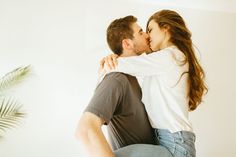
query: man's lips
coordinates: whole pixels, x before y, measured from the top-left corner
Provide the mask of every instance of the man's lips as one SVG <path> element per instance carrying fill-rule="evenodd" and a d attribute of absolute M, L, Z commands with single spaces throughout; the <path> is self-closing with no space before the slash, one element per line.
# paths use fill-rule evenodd
<path fill-rule="evenodd" d="M 149 41 L 148 44 L 150 46 L 151 46 L 151 42 L 153 41 Z"/>

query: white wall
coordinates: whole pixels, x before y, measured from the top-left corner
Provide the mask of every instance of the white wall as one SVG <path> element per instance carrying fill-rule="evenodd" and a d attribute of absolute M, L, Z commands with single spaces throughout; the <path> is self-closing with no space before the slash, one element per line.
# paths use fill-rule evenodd
<path fill-rule="evenodd" d="M 0 157 L 50 157 L 54 156 L 61 157 L 67 157 L 85 156 L 80 145 L 73 136 L 77 122 L 92 95 L 96 83 L 98 63 L 101 57 L 110 53 L 105 40 L 105 30 L 112 19 L 132 14 L 139 18 L 139 23 L 145 30 L 145 23 L 150 15 L 160 9 L 170 8 L 161 6 L 156 3 L 127 1 L 123 0 L 117 1 L 110 1 L 106 0 L 94 1 L 89 0 L 85 2 L 73 0 L 56 0 L 58 1 L 36 0 L 32 1 L 24 0 L 19 1 L 15 0 L 0 0 L 0 76 L 21 65 L 31 64 L 34 68 L 34 75 L 23 84 L 10 93 L 24 104 L 23 108 L 28 114 L 21 126 L 6 133 L 4 139 L 0 140 Z M 178 8 L 172 8 L 178 11 L 184 18 L 193 34 L 193 41 L 200 51 L 201 55 L 201 62 L 205 70 L 209 87 L 209 93 L 205 98 L 205 102 L 195 111 L 191 113 L 191 117 L 197 137 L 196 145 L 198 157 L 234 157 L 236 153 L 235 147 L 236 143 L 236 127 L 234 122 L 236 106 L 234 100 L 236 89 L 235 81 L 236 77 L 234 68 L 236 64 L 234 61 L 236 57 L 235 51 L 236 23 L 236 11 L 231 13 L 181 8 L 178 4 Z"/>

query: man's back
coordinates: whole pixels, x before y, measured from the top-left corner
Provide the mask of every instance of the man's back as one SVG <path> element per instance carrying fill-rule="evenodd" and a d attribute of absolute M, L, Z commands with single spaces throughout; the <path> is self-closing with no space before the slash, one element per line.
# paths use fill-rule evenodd
<path fill-rule="evenodd" d="M 96 89 L 93 97 L 85 111 L 90 112 L 94 114 L 103 119 L 108 126 L 109 137 L 113 150 L 132 144 L 139 143 L 154 144 L 153 131 L 150 124 L 143 104 L 141 101 L 142 94 L 136 78 L 132 76 L 121 73 L 109 73 L 103 80 Z"/>

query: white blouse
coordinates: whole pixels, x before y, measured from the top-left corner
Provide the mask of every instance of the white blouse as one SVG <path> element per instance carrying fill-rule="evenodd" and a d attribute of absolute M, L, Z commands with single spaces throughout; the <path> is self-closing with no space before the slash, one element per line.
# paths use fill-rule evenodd
<path fill-rule="evenodd" d="M 177 47 L 173 46 L 161 50 L 150 54 L 144 54 L 139 56 L 123 57 L 118 58 L 118 65 L 116 69 L 110 72 L 121 72 L 136 76 L 142 90 L 142 100 L 144 104 L 149 117 L 150 122 L 153 128 L 166 129 L 173 133 L 179 131 L 193 131 L 192 126 L 189 120 L 188 113 L 188 105 L 189 101 L 188 94 L 188 72 L 189 67 L 188 63 L 183 64 L 185 56 Z"/>

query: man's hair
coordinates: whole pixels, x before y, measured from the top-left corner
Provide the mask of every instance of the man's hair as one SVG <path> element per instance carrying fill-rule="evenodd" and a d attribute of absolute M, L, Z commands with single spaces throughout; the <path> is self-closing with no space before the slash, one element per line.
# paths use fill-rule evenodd
<path fill-rule="evenodd" d="M 107 31 L 107 42 L 110 48 L 115 54 L 120 55 L 122 54 L 123 50 L 122 44 L 122 40 L 127 39 L 133 39 L 133 30 L 131 26 L 136 22 L 137 22 L 137 18 L 133 16 L 130 15 L 123 18 L 120 18 L 115 20 L 108 26 Z"/>

